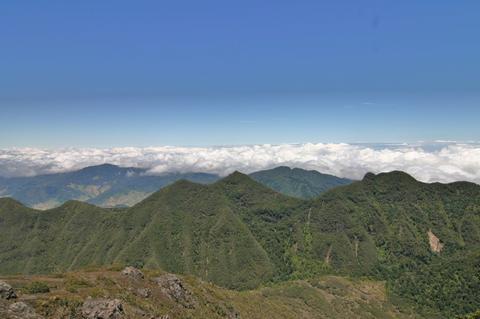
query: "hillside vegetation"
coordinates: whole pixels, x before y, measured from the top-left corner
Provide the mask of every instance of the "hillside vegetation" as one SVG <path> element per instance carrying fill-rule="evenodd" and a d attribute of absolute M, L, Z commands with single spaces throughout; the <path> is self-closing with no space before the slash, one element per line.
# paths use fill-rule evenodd
<path fill-rule="evenodd" d="M 290 168 L 285 166 L 281 166 L 273 169 L 255 172 L 249 175 L 250 177 L 266 186 L 271 188 L 278 192 L 291 196 L 306 199 L 311 199 L 333 188 L 352 183 L 352 180 L 338 177 L 332 175 L 324 174 L 314 170 L 306 170 L 298 168 Z"/>
<path fill-rule="evenodd" d="M 0 178 L 0 197 L 11 197 L 30 207 L 43 210 L 58 207 L 70 200 L 79 200 L 103 207 L 128 207 L 133 206 L 160 189 L 182 179 L 204 184 L 212 183 L 218 180 L 219 176 L 213 174 L 197 173 L 166 173 L 158 175 L 149 174 L 147 168 L 121 167 L 109 164 L 100 165 L 87 167 L 76 171 L 27 177 Z M 350 180 L 297 168 L 279 167 L 274 169 L 251 173 L 251 177 L 261 183 L 283 194 L 300 198 L 312 198 L 336 186 L 348 184 Z"/>
<path fill-rule="evenodd" d="M 248 291 L 239 292 L 225 289 L 189 276 L 173 277 L 176 284 L 176 290 L 170 290 L 169 287 L 159 286 L 157 278 L 166 278 L 162 271 L 145 271 L 145 277 L 137 279 L 122 276 L 119 271 L 105 270 L 93 270 L 86 272 L 72 272 L 50 276 L 20 276 L 1 278 L 11 284 L 19 297 L 8 301 L 0 299 L 0 317 L 10 319 L 12 304 L 24 302 L 31 307 L 38 319 L 44 318 L 55 319 L 65 318 L 74 319 L 84 318 L 82 312 L 87 301 L 116 300 L 123 309 L 117 311 L 118 318 L 130 319 L 149 318 L 203 318 L 207 319 L 224 318 L 238 318 L 261 319 L 268 318 L 291 319 L 303 318 L 307 319 L 322 318 L 340 319 L 355 318 L 403 319 L 412 318 L 420 318 L 407 309 L 399 309 L 388 302 L 384 284 L 369 280 L 348 280 L 340 277 L 326 276 L 308 280 L 290 281 Z M 47 287 L 48 291 L 31 291 L 32 282 Z"/>
<path fill-rule="evenodd" d="M 307 280 L 327 275 L 348 276 L 386 281 L 390 298 L 399 303 L 405 301 L 427 316 L 448 318 L 473 312 L 480 308 L 479 288 L 480 186 L 471 183 L 423 184 L 401 171 L 376 175 L 367 174 L 362 181 L 334 189 L 312 200 L 302 200 L 280 194 L 237 172 L 211 185 L 202 185 L 182 180 L 162 189 L 131 208 L 118 210 L 102 209 L 85 203 L 70 201 L 58 208 L 41 212 L 26 207 L 11 199 L 0 199 L 0 272 L 4 274 L 29 274 L 52 273 L 113 264 L 130 265 L 151 269 L 160 268 L 170 272 L 192 275 L 226 288 L 241 290 L 252 289 L 268 283 L 280 283 L 289 280 Z"/>

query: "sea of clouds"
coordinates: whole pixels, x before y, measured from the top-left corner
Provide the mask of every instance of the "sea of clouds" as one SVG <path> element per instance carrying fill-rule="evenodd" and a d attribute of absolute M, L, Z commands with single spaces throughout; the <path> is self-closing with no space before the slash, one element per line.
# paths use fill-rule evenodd
<path fill-rule="evenodd" d="M 463 180 L 480 183 L 480 143 L 470 143 L 438 142 L 438 143 L 396 144 L 356 144 L 334 143 L 310 143 L 298 144 L 230 146 L 212 147 L 181 147 L 167 146 L 157 147 L 85 148 L 50 149 L 22 148 L 0 149 L 0 176 L 8 177 L 19 176 L 29 176 L 70 171 L 93 165 L 108 163 L 126 167 L 140 167 L 149 169 L 147 174 L 160 174 L 168 172 L 205 172 L 226 175 L 236 170 L 246 173 L 282 165 L 317 170 L 321 172 L 354 179 L 360 179 L 368 172 L 376 173 L 397 170 L 402 170 L 425 182 L 449 182 Z"/>

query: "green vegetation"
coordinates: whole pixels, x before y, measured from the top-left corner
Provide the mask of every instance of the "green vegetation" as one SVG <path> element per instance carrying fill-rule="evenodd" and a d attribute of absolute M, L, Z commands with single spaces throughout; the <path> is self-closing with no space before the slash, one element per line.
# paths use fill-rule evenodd
<path fill-rule="evenodd" d="M 94 286 L 84 278 L 83 277 L 75 276 L 69 276 L 64 280 L 65 288 L 68 292 L 74 293 L 78 291 L 78 289 L 90 287 Z"/>
<path fill-rule="evenodd" d="M 42 212 L 27 208 L 12 199 L 0 199 L 0 272 L 4 274 L 25 274 L 54 273 L 90 267 L 127 265 L 193 275 L 226 288 L 243 290 L 294 279 L 308 279 L 329 274 L 386 281 L 390 297 L 415 308 L 424 315 L 445 318 L 472 313 L 480 308 L 479 288 L 480 186 L 471 183 L 423 184 L 401 171 L 377 175 L 369 174 L 361 181 L 331 190 L 312 200 L 302 200 L 280 194 L 237 172 L 213 184 L 202 185 L 182 180 L 162 189 L 131 208 L 115 210 L 102 209 L 85 203 L 70 201 L 58 208 Z"/>
<path fill-rule="evenodd" d="M 280 193 L 298 198 L 309 199 L 313 198 L 333 188 L 352 183 L 352 180 L 341 178 L 331 175 L 319 173 L 318 171 L 312 170 L 306 170 L 298 168 L 291 168 L 283 166 L 272 169 L 261 171 L 250 174 L 250 177 L 266 186 L 271 188 Z"/>
<path fill-rule="evenodd" d="M 412 301 L 412 304 L 423 305 L 425 309 L 424 313 L 438 316 L 441 314 L 453 317 L 457 314 L 471 313 L 479 308 L 480 274 L 480 251 L 464 255 L 464 251 L 447 258 L 436 258 L 429 264 L 423 265 L 414 271 L 406 272 L 401 276 L 392 281 L 391 290 L 398 295 L 405 297 Z"/>
<path fill-rule="evenodd" d="M 370 319 L 374 318 L 383 319 L 411 319 L 420 318 L 408 307 L 399 308 L 387 301 L 387 293 L 383 283 L 370 280 L 351 280 L 334 276 L 322 276 L 306 280 L 287 281 L 247 291 L 238 291 L 230 290 L 187 276 L 179 276 L 184 288 L 190 293 L 195 303 L 195 307 L 187 308 L 165 295 L 152 279 L 159 275 L 159 270 L 144 270 L 145 280 L 131 280 L 117 272 L 107 271 L 99 269 L 95 271 L 67 273 L 63 279 L 46 276 L 41 277 L 52 289 L 47 294 L 29 295 L 19 294 L 17 301 L 29 303 L 37 313 L 45 318 L 54 319 L 66 318 L 75 319 L 82 319 L 81 307 L 84 301 L 89 297 L 97 298 L 118 299 L 122 303 L 125 319 L 156 318 L 167 315 L 171 318 L 203 318 L 207 319 L 234 318 L 262 319 L 267 318 L 295 319 L 299 318 L 312 319 L 341 319 L 346 318 Z M 37 280 L 36 276 L 0 278 L 15 286 L 28 285 L 29 282 Z M 6 308 L 10 302 L 0 298 L 0 318 L 4 318 Z M 69 289 L 71 282 L 81 282 L 86 280 L 89 284 L 73 290 Z M 150 294 L 147 298 L 138 293 L 139 289 L 148 289 Z"/>
<path fill-rule="evenodd" d="M 104 207 L 130 207 L 144 199 L 154 192 L 181 179 L 185 179 L 199 183 L 212 183 L 219 179 L 217 175 L 198 173 L 173 173 L 154 176 L 146 174 L 147 170 L 139 168 L 124 168 L 108 164 L 84 168 L 78 171 L 29 177 L 7 178 L 0 178 L 0 196 L 9 196 L 31 207 L 42 210 L 57 207 L 70 200 L 78 200 Z M 300 198 L 312 198 L 334 187 L 351 183 L 349 179 L 344 179 L 314 171 L 309 171 L 296 168 L 279 167 L 274 169 L 262 171 L 251 174 L 252 178 L 265 185 L 283 194 Z"/>
<path fill-rule="evenodd" d="M 480 310 L 478 310 L 473 313 L 468 314 L 464 316 L 460 316 L 456 318 L 460 319 L 480 319 Z"/>
<path fill-rule="evenodd" d="M 50 290 L 49 286 L 44 282 L 37 281 L 33 281 L 28 284 L 28 285 L 24 287 L 24 291 L 29 294 L 46 293 L 48 293 Z"/>

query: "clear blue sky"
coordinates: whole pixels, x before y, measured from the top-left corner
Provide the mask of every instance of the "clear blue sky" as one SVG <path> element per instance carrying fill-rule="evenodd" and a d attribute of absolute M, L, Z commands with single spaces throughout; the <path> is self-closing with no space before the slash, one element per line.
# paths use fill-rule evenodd
<path fill-rule="evenodd" d="M 0 10 L 0 147 L 27 146 L 49 147 L 84 146 L 208 145 L 300 142 L 372 142 L 432 140 L 480 140 L 480 1 L 361 1 L 355 0 L 317 1 L 124 1 L 120 0 L 38 1 L 2 1 Z"/>

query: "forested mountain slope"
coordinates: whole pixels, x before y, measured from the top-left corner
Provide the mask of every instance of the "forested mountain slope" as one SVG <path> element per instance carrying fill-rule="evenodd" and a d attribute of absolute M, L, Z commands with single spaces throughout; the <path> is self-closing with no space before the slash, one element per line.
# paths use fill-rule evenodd
<path fill-rule="evenodd" d="M 151 175 L 146 168 L 122 167 L 109 164 L 100 165 L 87 167 L 76 171 L 35 176 L 6 178 L 0 176 L 0 197 L 11 197 L 30 207 L 38 209 L 48 209 L 57 207 L 69 200 L 78 200 L 104 207 L 125 207 L 134 205 L 160 189 L 182 179 L 204 184 L 212 183 L 221 178 L 217 175 L 204 173 L 177 173 L 173 172 L 156 175 Z M 322 174 L 316 171 L 309 171 L 297 168 L 292 169 L 283 166 L 268 170 L 251 173 L 251 177 L 261 183 L 283 194 L 300 198 L 312 198 L 334 187 L 351 183 L 351 180 L 339 178 L 331 175 Z"/>
<path fill-rule="evenodd" d="M 352 183 L 352 180 L 344 178 L 340 178 L 329 174 L 324 174 L 314 170 L 306 170 L 299 168 L 290 168 L 285 166 L 281 166 L 272 169 L 255 172 L 249 175 L 253 179 L 283 194 L 300 198 L 308 199 L 316 197 L 322 193 L 336 187 Z"/>
<path fill-rule="evenodd" d="M 211 185 L 201 185 L 186 181 L 179 181 L 157 192 L 129 209 L 104 209 L 78 202 L 69 202 L 58 208 L 46 211 L 31 210 L 10 199 L 0 199 L 0 272 L 4 274 L 52 272 L 115 264 L 164 269 L 171 272 L 191 274 L 228 288 L 249 289 L 273 281 L 309 278 L 327 274 L 370 277 L 386 281 L 392 294 L 410 301 L 426 313 L 450 316 L 472 312 L 480 307 L 479 289 L 480 201 L 480 186 L 471 183 L 425 184 L 400 171 L 376 175 L 367 174 L 363 180 L 334 189 L 313 200 L 301 200 L 274 192 L 241 173 L 237 172 Z"/>

